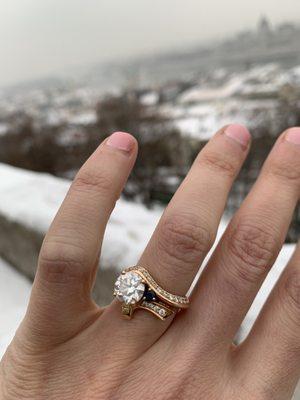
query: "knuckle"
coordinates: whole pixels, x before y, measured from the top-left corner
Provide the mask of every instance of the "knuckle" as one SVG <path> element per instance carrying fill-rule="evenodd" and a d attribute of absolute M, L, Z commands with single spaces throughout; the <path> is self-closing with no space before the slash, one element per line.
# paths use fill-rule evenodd
<path fill-rule="evenodd" d="M 83 283 L 90 278 L 88 274 L 88 268 L 86 267 L 87 261 L 83 249 L 77 248 L 78 247 L 63 244 L 51 243 L 45 243 L 41 252 L 39 259 L 39 273 L 43 280 L 50 283 L 58 283 L 65 284 L 77 282 L 79 283 Z"/>
<path fill-rule="evenodd" d="M 110 192 L 112 187 L 112 182 L 108 175 L 100 172 L 90 171 L 84 169 L 78 173 L 74 180 L 72 184 L 72 190 L 83 192 L 98 192 L 106 194 Z"/>
<path fill-rule="evenodd" d="M 232 178 L 236 175 L 237 171 L 237 167 L 235 163 L 227 158 L 225 158 L 224 154 L 220 154 L 215 152 L 204 152 L 201 156 L 199 160 L 199 163 L 219 173 L 223 173 L 223 174 Z"/>
<path fill-rule="evenodd" d="M 273 387 L 261 385 L 263 387 L 254 388 L 246 386 L 244 382 L 239 382 L 238 388 L 234 388 L 234 395 L 239 395 L 238 399 L 239 398 L 241 398 L 247 400 L 253 400 L 251 399 L 260 400 L 274 400 L 275 395 Z M 228 395 L 232 396 L 232 392 Z"/>
<path fill-rule="evenodd" d="M 288 160 L 281 158 L 282 159 L 277 159 L 273 161 L 267 169 L 267 174 L 268 172 L 271 176 L 275 176 L 276 178 L 280 178 L 285 181 L 300 185 L 300 168 L 299 161 L 297 162 L 293 162 L 292 160 Z"/>
<path fill-rule="evenodd" d="M 286 275 L 283 279 L 283 283 L 278 285 L 278 298 L 279 296 L 282 311 L 281 314 L 285 321 L 285 326 L 289 333 L 289 337 L 294 337 L 295 333 L 300 326 L 300 272 L 296 268 L 291 271 L 287 271 Z"/>
<path fill-rule="evenodd" d="M 294 270 L 293 272 L 289 273 L 287 277 L 283 286 L 284 291 L 283 295 L 283 299 L 287 298 L 288 302 L 293 304 L 296 308 L 300 310 L 300 271 Z M 300 320 L 300 315 L 299 318 Z"/>
<path fill-rule="evenodd" d="M 227 240 L 227 248 L 234 261 L 230 266 L 230 271 L 240 280 L 248 282 L 256 282 L 264 277 L 274 258 L 274 255 L 279 251 L 279 247 L 276 242 L 272 234 L 266 229 L 247 222 L 242 222 L 232 229 Z"/>
<path fill-rule="evenodd" d="M 166 255 L 170 260 L 170 258 L 175 262 L 176 260 L 194 264 L 196 262 L 200 259 L 203 254 L 209 249 L 213 242 L 212 236 L 209 230 L 202 225 L 194 216 L 186 214 L 177 214 L 175 215 L 170 215 L 165 217 L 158 229 L 158 244 L 160 252 L 160 255 Z"/>

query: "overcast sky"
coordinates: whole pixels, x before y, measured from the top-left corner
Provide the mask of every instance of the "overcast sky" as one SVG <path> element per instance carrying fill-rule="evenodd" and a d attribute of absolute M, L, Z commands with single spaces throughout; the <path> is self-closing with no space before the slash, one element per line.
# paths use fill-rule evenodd
<path fill-rule="evenodd" d="M 127 58 L 131 56 L 200 43 L 208 39 L 218 38 L 242 29 L 255 27 L 258 19 L 262 14 L 268 15 L 273 23 L 300 18 L 300 0 L 253 0 L 249 1 L 233 0 L 75 0 L 0 0 L 0 85 L 9 84 L 28 79 L 37 78 L 66 69 L 70 66 L 78 66 L 111 59 Z"/>

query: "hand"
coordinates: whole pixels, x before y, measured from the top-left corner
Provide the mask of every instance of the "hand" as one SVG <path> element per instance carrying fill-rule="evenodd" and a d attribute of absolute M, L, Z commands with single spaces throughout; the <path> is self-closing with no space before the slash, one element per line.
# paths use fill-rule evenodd
<path fill-rule="evenodd" d="M 300 128 L 294 128 L 281 135 L 271 152 L 255 185 L 230 223 L 193 292 L 190 308 L 165 321 L 160 321 L 147 311 L 137 310 L 130 321 L 122 319 L 120 303 L 115 299 L 107 308 L 100 309 L 90 298 L 105 227 L 115 203 L 119 196 L 136 158 L 137 144 L 130 134 L 116 133 L 105 140 L 80 170 L 47 235 L 41 250 L 38 268 L 27 313 L 1 363 L 0 384 L 0 400 L 52 400 L 144 399 L 267 400 L 290 399 L 300 374 L 300 249 L 297 250 L 272 293 L 248 338 L 239 346 L 233 345 L 233 340 L 244 317 L 283 244 L 300 193 Z M 243 126 L 230 125 L 217 133 L 201 152 L 164 213 L 138 264 L 146 267 L 165 290 L 178 294 L 186 294 L 200 265 L 213 243 L 230 188 L 247 154 L 251 136 Z"/>

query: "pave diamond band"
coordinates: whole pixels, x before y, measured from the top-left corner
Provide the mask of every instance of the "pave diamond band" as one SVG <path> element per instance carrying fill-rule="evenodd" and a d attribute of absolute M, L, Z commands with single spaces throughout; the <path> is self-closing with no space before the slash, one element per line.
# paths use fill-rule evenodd
<path fill-rule="evenodd" d="M 161 287 L 153 278 L 146 268 L 139 266 L 133 266 L 122 271 L 115 284 L 114 295 L 122 304 L 122 315 L 130 319 L 136 309 L 143 309 L 150 312 L 162 321 L 182 309 L 189 307 L 189 300 L 187 296 L 176 295 L 168 292 Z"/>

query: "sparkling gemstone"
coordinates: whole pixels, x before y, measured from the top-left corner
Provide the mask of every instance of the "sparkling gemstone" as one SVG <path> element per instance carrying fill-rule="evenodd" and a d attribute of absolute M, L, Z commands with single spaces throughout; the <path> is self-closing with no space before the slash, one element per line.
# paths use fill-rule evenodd
<path fill-rule="evenodd" d="M 152 301 L 156 299 L 156 295 L 154 291 L 153 290 L 149 290 L 149 288 L 145 293 L 145 299 L 148 301 Z"/>
<path fill-rule="evenodd" d="M 164 309 L 160 309 L 159 314 L 164 317 L 166 315 L 166 311 Z"/>
<path fill-rule="evenodd" d="M 126 304 L 134 304 L 141 300 L 144 294 L 145 289 L 145 285 L 143 284 L 142 279 L 137 273 L 132 272 L 128 272 L 120 275 L 117 280 L 115 284 L 115 292 L 117 297 L 119 301 L 123 302 Z"/>

